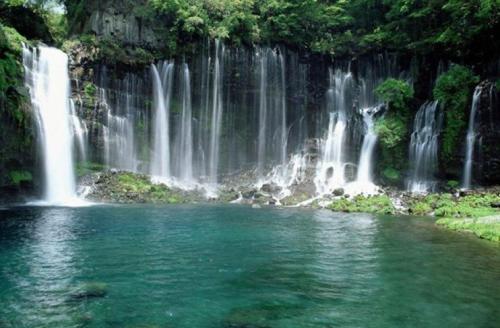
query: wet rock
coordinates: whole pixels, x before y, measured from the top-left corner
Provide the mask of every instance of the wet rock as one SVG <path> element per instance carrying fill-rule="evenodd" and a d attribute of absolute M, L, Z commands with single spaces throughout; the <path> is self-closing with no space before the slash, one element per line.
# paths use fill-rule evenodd
<path fill-rule="evenodd" d="M 344 195 L 345 191 L 343 188 L 338 188 L 332 191 L 334 192 L 332 194 L 335 196 L 340 196 Z"/>
<path fill-rule="evenodd" d="M 262 206 L 258 204 L 254 204 L 253 203 L 252 208 L 256 209 L 260 209 L 261 207 Z"/>
<path fill-rule="evenodd" d="M 252 199 L 256 193 L 258 191 L 254 189 L 249 189 L 251 190 L 243 190 L 241 193 L 243 198 L 248 199 Z"/>
<path fill-rule="evenodd" d="M 261 190 L 267 193 L 277 193 L 281 191 L 281 187 L 277 185 L 274 183 L 267 183 L 263 185 L 262 184 Z"/>

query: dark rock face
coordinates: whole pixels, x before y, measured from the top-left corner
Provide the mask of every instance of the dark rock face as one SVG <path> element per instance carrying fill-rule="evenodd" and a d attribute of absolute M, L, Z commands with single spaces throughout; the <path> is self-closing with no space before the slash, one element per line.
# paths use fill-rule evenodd
<path fill-rule="evenodd" d="M 157 49 L 162 47 L 162 40 L 160 31 L 155 30 L 162 24 L 154 24 L 138 9 L 145 8 L 146 0 L 133 1 L 111 0 L 100 1 L 92 0 L 85 2 L 83 15 L 77 18 L 75 13 L 69 12 L 70 16 L 73 16 L 75 20 L 78 18 L 80 22 L 75 22 L 74 32 L 81 33 L 91 33 L 96 35 L 96 36 L 114 40 L 128 46 L 138 46 L 150 49 Z"/>
<path fill-rule="evenodd" d="M 498 91 L 494 83 L 489 81 L 485 81 L 480 84 L 482 91 L 477 116 L 477 132 L 478 136 L 476 140 L 476 155 L 474 159 L 473 180 L 480 185 L 488 186 L 500 184 L 500 103 L 498 100 Z"/>

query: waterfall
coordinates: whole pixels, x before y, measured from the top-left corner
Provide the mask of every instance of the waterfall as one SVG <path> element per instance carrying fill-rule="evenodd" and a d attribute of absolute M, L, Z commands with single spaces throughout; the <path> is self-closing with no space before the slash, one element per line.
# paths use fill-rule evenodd
<path fill-rule="evenodd" d="M 476 124 L 475 122 L 476 118 L 477 110 L 479 106 L 482 89 L 478 86 L 474 91 L 471 109 L 466 139 L 466 145 L 465 162 L 463 174 L 463 189 L 471 189 L 472 171 L 473 160 L 474 154 L 474 150 L 476 135 L 476 130 L 475 132 Z"/>
<path fill-rule="evenodd" d="M 353 86 L 352 73 L 344 73 L 337 69 L 334 73 L 330 70 L 330 87 L 327 92 L 327 106 L 329 113 L 329 120 L 327 137 L 322 148 L 322 156 L 319 162 L 315 181 L 316 187 L 319 194 L 325 194 L 331 192 L 336 188 L 343 187 L 345 183 L 345 166 L 344 157 L 345 135 L 347 124 L 347 104 L 346 99 Z"/>
<path fill-rule="evenodd" d="M 283 55 L 281 51 L 280 52 L 278 58 L 279 65 L 280 69 L 280 85 L 279 89 L 281 102 L 279 106 L 281 110 L 280 125 L 280 154 L 281 166 L 285 167 L 287 160 L 287 150 L 288 132 L 286 116 L 287 116 L 286 93 L 286 85 L 285 60 Z"/>
<path fill-rule="evenodd" d="M 438 111 L 438 101 L 424 103 L 418 111 L 415 117 L 413 129 L 411 136 L 409 151 L 409 161 L 411 169 L 410 178 L 407 187 L 410 192 L 421 193 L 433 191 L 436 185 L 435 176 L 438 166 L 438 141 L 442 120 L 441 116 Z"/>
<path fill-rule="evenodd" d="M 100 128 L 102 132 L 103 141 L 104 161 L 107 167 L 122 170 L 137 172 L 139 171 L 138 147 L 136 145 L 136 133 L 135 128 L 138 114 L 136 100 L 140 83 L 136 76 L 131 74 L 127 74 L 124 79 L 117 82 L 116 89 L 108 89 L 106 71 L 104 71 L 102 81 L 102 87 L 97 90 L 97 96 L 96 109 L 102 109 L 106 115 L 104 123 Z"/>
<path fill-rule="evenodd" d="M 366 192 L 373 189 L 372 167 L 373 159 L 373 154 L 377 140 L 377 134 L 375 133 L 373 116 L 382 108 L 378 106 L 376 107 L 371 107 L 363 109 L 362 110 L 363 121 L 365 126 L 365 132 L 358 165 L 358 169 L 356 183 L 359 186 L 360 190 Z"/>
<path fill-rule="evenodd" d="M 178 137 L 179 142 L 178 147 L 178 153 L 177 157 L 178 159 L 178 169 L 180 182 L 186 186 L 190 186 L 194 183 L 193 176 L 193 143 L 192 120 L 191 86 L 190 72 L 187 64 L 183 64 L 182 69 L 182 110 L 180 128 L 180 134 Z"/>
<path fill-rule="evenodd" d="M 260 65 L 260 76 L 259 99 L 259 121 L 258 142 L 258 146 L 257 169 L 259 178 L 262 178 L 264 174 L 264 167 L 266 154 L 267 112 L 267 59 L 268 49 L 261 50 Z"/>
<path fill-rule="evenodd" d="M 153 80 L 154 109 L 153 146 L 153 150 L 151 164 L 151 174 L 154 176 L 168 179 L 170 176 L 170 125 L 169 121 L 170 113 L 170 108 L 173 80 L 173 63 L 161 63 L 161 77 L 156 65 L 151 65 L 151 72 Z"/>
<path fill-rule="evenodd" d="M 212 95 L 212 112 L 211 129 L 210 144 L 209 167 L 209 182 L 213 185 L 217 185 L 217 178 L 219 161 L 220 143 L 221 130 L 223 111 L 223 101 L 222 97 L 223 93 L 222 87 L 223 73 L 224 46 L 220 44 L 219 40 L 215 40 L 215 59 L 213 81 L 212 86 L 213 90 Z"/>
<path fill-rule="evenodd" d="M 64 205 L 73 204 L 77 201 L 75 176 L 72 149 L 73 138 L 72 131 L 74 122 L 71 117 L 72 111 L 70 105 L 70 86 L 68 70 L 68 56 L 58 49 L 41 46 L 33 50 L 23 47 L 23 62 L 26 74 L 25 79 L 26 84 L 30 91 L 31 101 L 35 114 L 43 157 L 44 175 L 44 202 L 53 205 Z"/>
<path fill-rule="evenodd" d="M 287 124 L 286 82 L 286 68 L 285 57 L 282 49 L 276 49 L 264 48 L 260 50 L 259 75 L 259 115 L 257 169 L 260 182 L 263 182 L 266 167 L 269 163 L 273 166 L 280 165 L 283 169 L 287 163 L 288 134 L 289 130 Z"/>
<path fill-rule="evenodd" d="M 76 141 L 77 146 L 79 151 L 79 158 L 80 162 L 85 162 L 87 159 L 87 144 L 86 139 L 88 134 L 88 130 L 87 126 L 84 121 L 79 118 L 75 108 L 74 100 L 70 99 L 70 113 L 71 121 L 73 129 L 73 136 Z"/>

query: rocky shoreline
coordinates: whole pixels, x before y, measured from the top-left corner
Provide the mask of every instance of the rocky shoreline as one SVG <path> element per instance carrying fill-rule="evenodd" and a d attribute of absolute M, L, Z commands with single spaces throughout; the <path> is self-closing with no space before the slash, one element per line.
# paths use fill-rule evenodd
<path fill-rule="evenodd" d="M 367 195 L 363 194 L 347 195 L 343 189 L 336 189 L 330 195 L 316 196 L 310 186 L 297 184 L 285 192 L 283 188 L 273 183 L 264 183 L 260 185 L 246 183 L 252 176 L 248 174 L 238 180 L 233 177 L 233 184 L 219 188 L 217 197 L 209 196 L 202 184 L 190 190 L 186 190 L 153 180 L 148 175 L 112 170 L 85 175 L 80 182 L 82 196 L 91 201 L 109 203 L 127 204 L 140 203 L 164 204 L 201 203 L 234 203 L 250 205 L 255 207 L 269 206 L 325 208 L 340 212 L 359 212 L 392 215 L 430 216 L 438 218 L 439 225 L 455 230 L 474 232 L 479 237 L 495 241 L 500 240 L 500 220 L 484 220 L 479 218 L 500 216 L 500 187 L 485 188 L 472 191 L 460 191 L 426 194 L 414 194 L 390 188 L 380 188 L 376 194 Z M 234 181 L 239 181 L 241 185 L 236 185 Z M 480 229 L 474 229 L 478 225 Z"/>

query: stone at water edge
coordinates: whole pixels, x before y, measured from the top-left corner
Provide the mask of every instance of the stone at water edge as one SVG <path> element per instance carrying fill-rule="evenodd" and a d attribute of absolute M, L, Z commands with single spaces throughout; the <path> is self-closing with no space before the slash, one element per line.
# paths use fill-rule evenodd
<path fill-rule="evenodd" d="M 332 194 L 335 196 L 340 196 L 344 195 L 345 191 L 343 188 L 338 188 L 334 190 Z"/>

